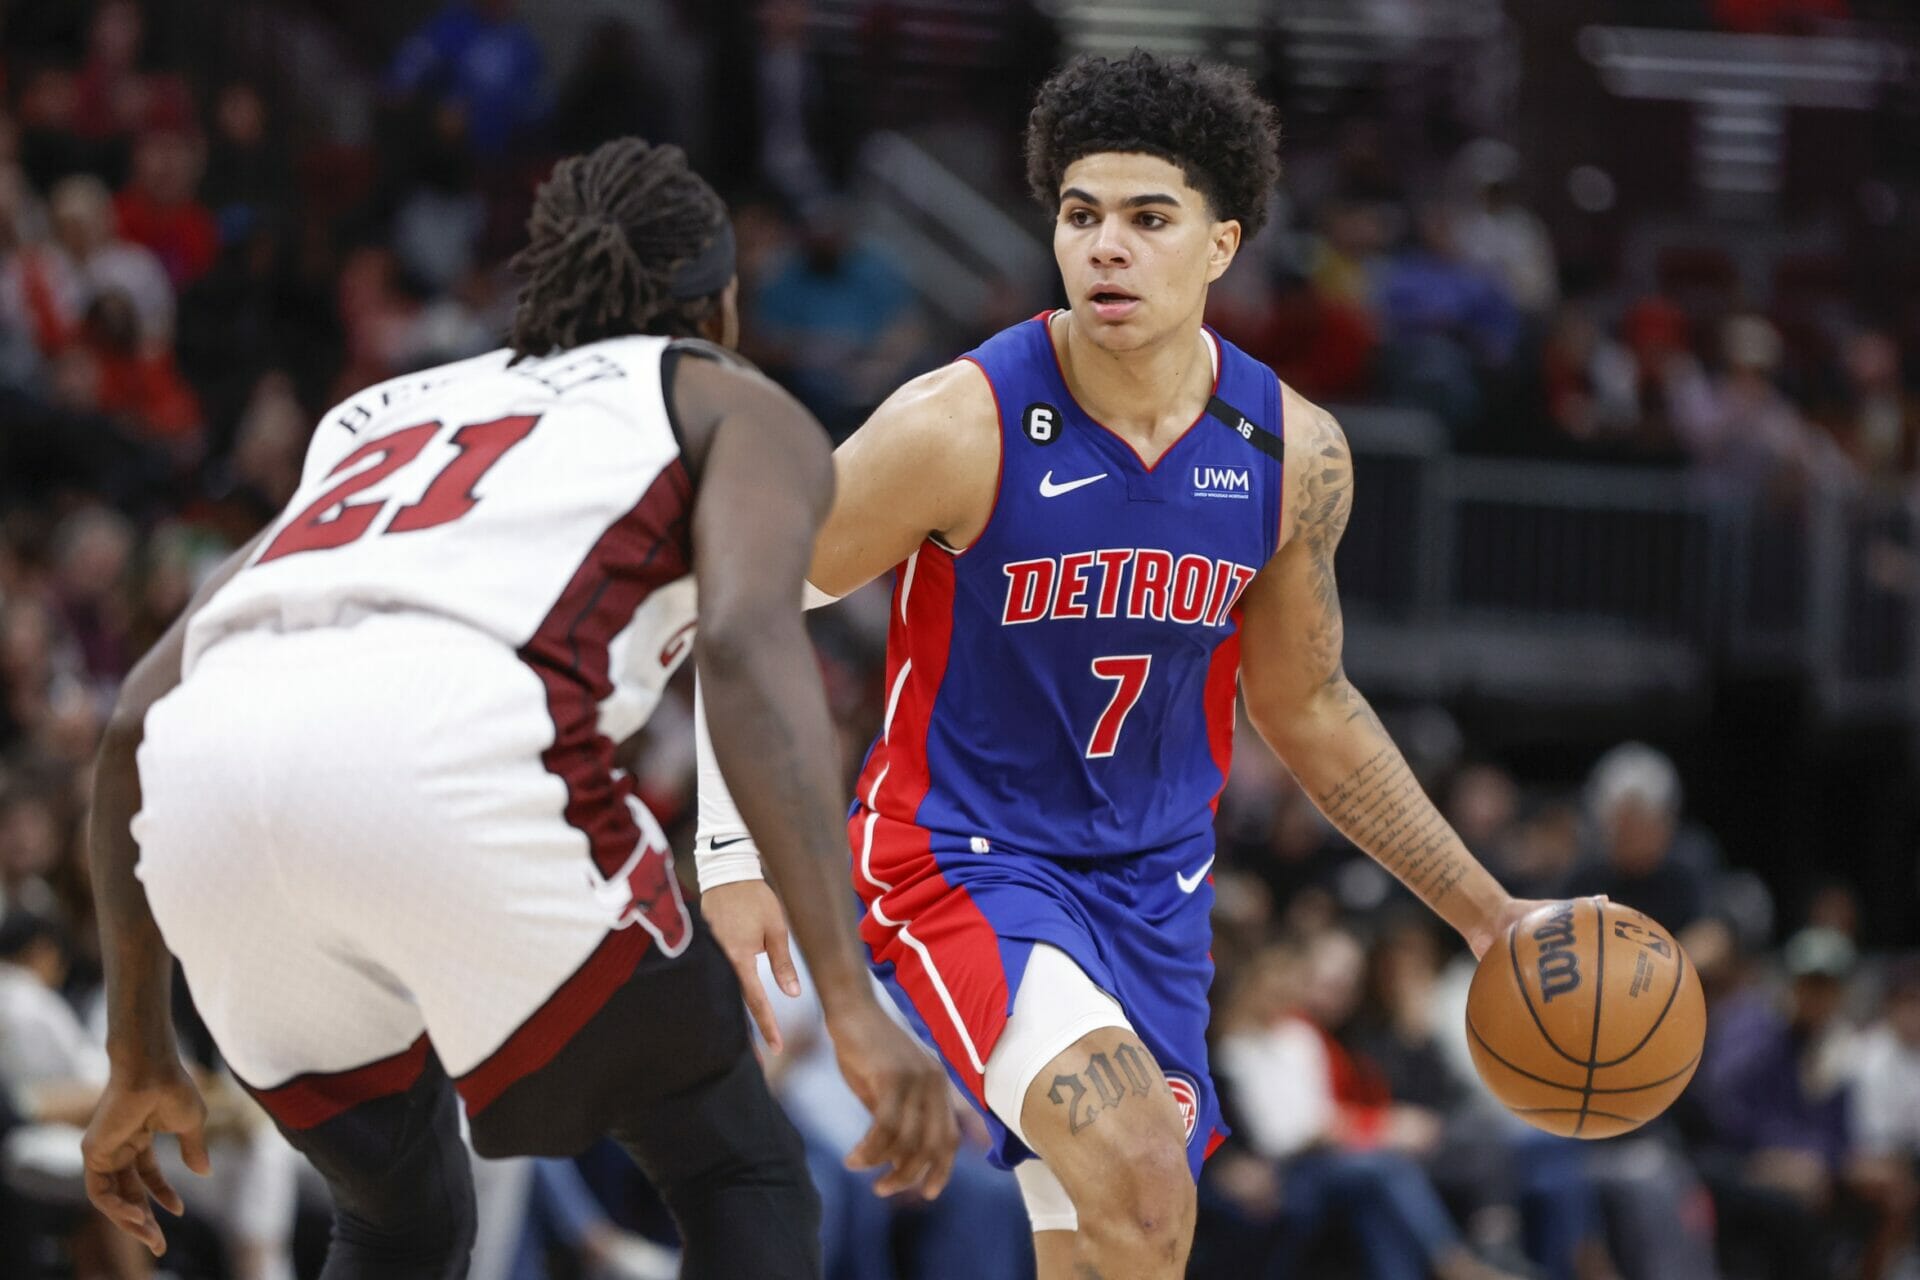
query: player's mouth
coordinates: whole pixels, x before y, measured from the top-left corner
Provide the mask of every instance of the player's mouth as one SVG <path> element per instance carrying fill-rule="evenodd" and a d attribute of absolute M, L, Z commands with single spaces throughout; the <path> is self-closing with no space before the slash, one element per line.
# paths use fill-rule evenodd
<path fill-rule="evenodd" d="M 1130 292 L 1113 285 L 1097 284 L 1088 291 L 1087 297 L 1097 318 L 1105 322 L 1118 322 L 1131 316 L 1141 305 L 1141 300 Z"/>

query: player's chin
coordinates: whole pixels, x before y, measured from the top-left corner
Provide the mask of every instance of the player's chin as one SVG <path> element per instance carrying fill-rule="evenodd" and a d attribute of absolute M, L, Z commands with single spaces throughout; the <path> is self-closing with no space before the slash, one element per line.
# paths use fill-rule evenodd
<path fill-rule="evenodd" d="M 1090 335 L 1096 344 L 1104 350 L 1117 353 L 1133 351 L 1150 345 L 1156 336 L 1148 324 L 1143 323 L 1141 314 L 1137 311 L 1121 319 L 1110 321 L 1095 318 L 1090 330 Z"/>

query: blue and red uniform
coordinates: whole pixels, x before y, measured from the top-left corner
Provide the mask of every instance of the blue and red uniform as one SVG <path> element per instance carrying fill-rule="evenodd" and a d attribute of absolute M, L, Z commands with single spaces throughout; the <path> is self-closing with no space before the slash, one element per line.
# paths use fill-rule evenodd
<path fill-rule="evenodd" d="M 966 356 L 988 376 L 1000 414 L 1001 462 L 996 501 L 981 536 L 958 552 L 929 539 L 896 570 L 888 649 L 885 727 L 865 760 L 849 822 L 855 885 L 867 909 L 861 930 L 876 972 L 987 1118 L 1001 1164 L 1023 1159 L 1026 1149 L 984 1105 L 984 1066 L 1008 1018 L 1034 942 L 1064 950 L 1121 1008 L 1165 1071 L 1186 1114 L 1194 1172 L 1222 1129 L 1206 1059 L 1214 810 L 1229 769 L 1239 665 L 1240 595 L 1277 549 L 1282 497 L 1281 400 L 1278 379 L 1264 366 L 1207 331 L 1217 354 L 1215 393 L 1207 409 L 1153 466 L 1072 400 L 1043 316 L 1005 330 Z"/>

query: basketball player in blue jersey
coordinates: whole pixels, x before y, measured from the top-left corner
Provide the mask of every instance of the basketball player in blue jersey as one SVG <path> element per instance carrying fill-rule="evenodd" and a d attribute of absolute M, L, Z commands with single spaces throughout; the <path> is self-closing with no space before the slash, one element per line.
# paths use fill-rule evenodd
<path fill-rule="evenodd" d="M 1402 880 L 1479 952 L 1532 905 L 1506 895 L 1444 822 L 1344 669 L 1334 555 L 1350 510 L 1353 466 L 1339 425 L 1202 324 L 1208 290 L 1262 223 L 1278 167 L 1276 116 L 1239 71 L 1134 55 L 1076 60 L 1040 89 L 1026 142 L 1033 193 L 1054 213 L 1054 246 L 1069 307 L 1017 325 L 895 393 L 837 453 L 837 498 L 811 561 L 812 604 L 894 573 L 883 728 L 860 774 L 848 827 L 872 968 L 986 1118 L 998 1161 L 1014 1168 L 1030 1208 L 1042 1279 L 1181 1276 L 1191 1241 L 1198 1169 L 1223 1132 L 1206 1056 L 1214 808 L 1228 772 L 1238 689 L 1253 723 L 1340 830 Z M 706 915 L 746 979 L 762 949 L 784 970 L 781 912 L 713 770 L 702 770 L 700 861 Z M 1463 1257 L 1437 1260 L 1453 1276 L 1488 1274 Z"/>

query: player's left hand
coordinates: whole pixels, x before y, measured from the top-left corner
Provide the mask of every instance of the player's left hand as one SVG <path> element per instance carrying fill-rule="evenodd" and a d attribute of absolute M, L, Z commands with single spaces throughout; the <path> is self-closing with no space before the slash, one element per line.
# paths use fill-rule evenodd
<path fill-rule="evenodd" d="M 1539 899 L 1522 899 L 1509 897 L 1500 910 L 1493 915 L 1485 925 L 1468 933 L 1467 940 L 1476 959 L 1482 958 L 1487 950 L 1503 937 L 1510 926 L 1533 912 L 1553 905 L 1562 900 Z M 1606 902 L 1606 895 L 1599 895 L 1597 901 Z"/>
<path fill-rule="evenodd" d="M 184 1212 L 184 1202 L 159 1169 L 154 1150 L 156 1134 L 177 1134 L 183 1161 L 190 1170 L 203 1176 L 210 1172 L 204 1132 L 207 1110 L 193 1081 L 176 1059 L 135 1075 L 116 1066 L 82 1140 L 86 1190 L 93 1205 L 119 1229 L 144 1243 L 157 1258 L 165 1252 L 166 1242 L 149 1201 L 156 1201 L 176 1217 Z"/>
<path fill-rule="evenodd" d="M 748 1008 L 771 1053 L 780 1053 L 783 1045 L 773 1008 L 759 976 L 758 955 L 767 953 L 775 980 L 786 995 L 797 998 L 802 992 L 790 951 L 788 927 L 781 904 L 765 880 L 747 880 L 715 887 L 701 895 L 700 908 L 719 945 L 735 969 Z"/>

